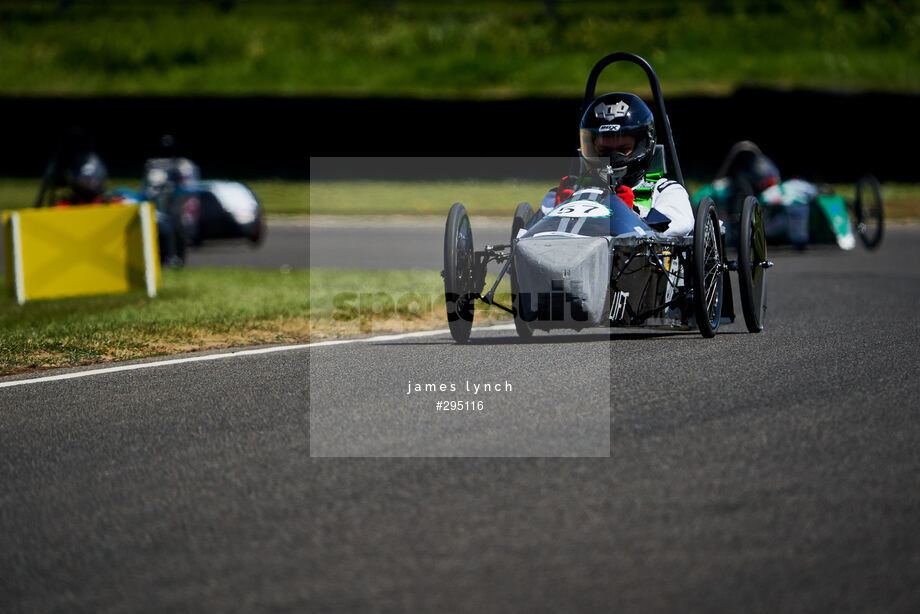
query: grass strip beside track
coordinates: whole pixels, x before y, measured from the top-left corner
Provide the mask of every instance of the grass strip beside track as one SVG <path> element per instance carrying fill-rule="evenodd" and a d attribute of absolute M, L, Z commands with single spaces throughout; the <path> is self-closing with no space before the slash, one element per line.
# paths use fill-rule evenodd
<path fill-rule="evenodd" d="M 420 215 L 445 215 L 453 203 L 462 201 L 470 215 L 506 217 L 509 221 L 518 203 L 524 201 L 530 202 L 536 208 L 548 189 L 554 185 L 552 178 L 544 181 L 509 180 L 422 181 L 415 182 L 403 181 L 362 180 L 348 181 L 313 181 L 309 191 L 310 197 L 309 206 L 311 215 L 374 215 L 397 214 Z"/>
<path fill-rule="evenodd" d="M 443 281 L 438 271 L 386 271 L 315 270 L 311 279 L 311 329 L 314 339 L 352 336 L 360 334 L 394 333 L 443 328 L 447 327 Z M 479 323 L 510 319 L 508 313 L 477 301 L 474 322 Z M 496 291 L 496 301 L 504 305 L 510 305 L 510 286 L 506 278 Z M 486 290 L 494 283 L 495 276 L 488 275 Z"/>
<path fill-rule="evenodd" d="M 4 331 L 0 346 L 0 372 L 6 373 L 44 367 L 69 366 L 146 357 L 207 349 L 277 342 L 303 341 L 308 338 L 308 273 L 304 271 L 274 271 L 207 269 L 164 270 L 159 297 L 151 299 L 142 293 L 29 302 L 20 307 L 7 295 L 0 301 L 0 326 Z"/>
<path fill-rule="evenodd" d="M 386 181 L 314 181 L 310 187 L 310 213 L 314 215 L 386 215 L 390 214 L 419 215 L 445 215 L 454 202 L 462 202 L 472 216 L 492 216 L 510 219 L 517 204 L 523 201 L 530 202 L 536 209 L 547 190 L 555 184 L 549 179 L 544 181 L 491 180 L 485 181 L 440 181 L 410 182 Z M 920 220 L 920 184 L 884 183 L 882 189 L 886 220 Z M 852 201 L 855 191 L 855 184 L 833 184 L 835 191 Z M 686 184 L 691 193 L 702 187 L 704 182 L 689 180 Z"/>
<path fill-rule="evenodd" d="M 384 271 L 187 269 L 165 270 L 159 296 L 151 300 L 142 293 L 29 302 L 20 308 L 8 295 L 0 298 L 0 375 L 45 368 L 84 365 L 212 349 L 274 343 L 294 343 L 375 333 L 446 328 L 442 280 L 437 271 Z M 504 318 L 504 312 L 494 309 L 477 312 L 477 322 Z"/>
<path fill-rule="evenodd" d="M 313 214 L 320 215 L 383 215 L 392 214 L 415 215 L 444 215 L 454 202 L 464 202 L 473 215 L 511 216 L 518 202 L 526 200 L 536 203 L 553 183 L 552 178 L 544 181 L 491 180 L 443 181 L 313 181 L 256 180 L 246 181 L 259 198 L 268 215 L 285 216 Z M 0 178 L 0 209 L 31 208 L 40 185 L 40 178 Z M 107 182 L 110 189 L 121 186 L 136 188 L 140 182 L 135 179 L 112 179 Z"/>
<path fill-rule="evenodd" d="M 471 215 L 510 218 L 518 202 L 527 201 L 536 206 L 554 181 L 548 178 L 544 181 L 496 180 L 436 181 L 313 181 L 252 180 L 246 182 L 259 197 L 269 216 L 322 215 L 364 216 L 369 215 L 430 215 L 445 216 L 452 203 L 463 202 Z M 892 220 L 920 220 L 920 183 L 882 183 L 886 218 Z M 39 185 L 39 178 L 0 178 L 0 209 L 26 208 L 31 206 Z M 835 190 L 849 199 L 854 195 L 854 184 L 834 184 Z M 109 186 L 133 185 L 133 181 L 117 180 L 109 181 Z M 699 188 L 702 182 L 689 180 L 688 186 L 692 192 Z"/>

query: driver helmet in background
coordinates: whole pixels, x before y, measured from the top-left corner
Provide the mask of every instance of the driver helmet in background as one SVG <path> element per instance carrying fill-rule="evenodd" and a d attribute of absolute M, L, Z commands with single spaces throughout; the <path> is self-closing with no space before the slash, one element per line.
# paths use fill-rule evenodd
<path fill-rule="evenodd" d="M 162 195 L 193 190 L 197 187 L 200 180 L 200 171 L 198 165 L 187 158 L 180 157 L 172 158 L 152 158 L 147 160 L 145 164 L 143 184 L 141 190 L 145 197 L 155 199 Z"/>
<path fill-rule="evenodd" d="M 106 167 L 100 156 L 92 151 L 82 151 L 72 157 L 65 170 L 64 177 L 67 187 L 71 190 L 73 202 L 77 204 L 82 203 L 92 203 L 101 197 L 105 190 L 105 186 L 108 176 Z"/>
<path fill-rule="evenodd" d="M 727 175 L 731 177 L 741 177 L 753 188 L 755 194 L 760 194 L 773 185 L 778 185 L 781 180 L 778 168 L 773 161 L 754 146 L 753 148 L 743 150 L 737 153 L 729 166 Z"/>
<path fill-rule="evenodd" d="M 656 141 L 654 117 L 647 105 L 635 95 L 626 93 L 612 93 L 601 96 L 592 102 L 582 117 L 579 128 L 581 157 L 588 169 L 595 172 L 614 185 L 635 185 L 643 179 L 653 157 Z"/>

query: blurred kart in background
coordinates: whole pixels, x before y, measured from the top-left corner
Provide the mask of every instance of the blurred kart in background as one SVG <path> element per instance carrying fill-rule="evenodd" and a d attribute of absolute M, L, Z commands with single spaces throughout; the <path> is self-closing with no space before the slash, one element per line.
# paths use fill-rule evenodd
<path fill-rule="evenodd" d="M 260 244 L 265 234 L 264 210 L 258 198 L 249 187 L 240 182 L 225 180 L 201 181 L 199 166 L 186 157 L 163 157 L 147 159 L 144 168 L 144 179 L 137 199 L 154 202 L 158 211 L 168 218 L 173 234 L 164 238 L 173 245 L 169 250 L 184 260 L 188 246 L 201 246 L 205 240 L 235 238 L 245 238 L 254 246 Z"/>
<path fill-rule="evenodd" d="M 206 240 L 228 238 L 244 238 L 254 245 L 260 244 L 264 237 L 265 225 L 262 207 L 257 197 L 248 186 L 239 182 L 223 180 L 202 181 L 193 192 L 189 193 L 183 202 L 181 216 L 183 229 L 191 244 L 200 245 Z"/>
<path fill-rule="evenodd" d="M 57 150 L 47 165 L 34 205 L 62 207 L 98 203 L 121 203 L 127 205 L 150 201 L 155 206 L 161 262 L 167 266 L 180 267 L 185 264 L 188 247 L 200 245 L 208 239 L 244 238 L 254 246 L 260 244 L 265 234 L 264 210 L 257 196 L 243 183 L 226 180 L 201 181 L 199 166 L 188 158 L 172 155 L 150 158 L 144 164 L 142 184 L 138 192 L 125 186 L 106 192 L 108 176 L 106 165 L 93 147 L 91 139 L 77 128 L 63 137 Z M 167 149 L 175 146 L 171 137 L 165 137 L 161 143 Z"/>
<path fill-rule="evenodd" d="M 751 141 L 741 141 L 731 148 L 718 172 L 714 181 L 704 186 L 693 195 L 694 204 L 698 204 L 705 198 L 713 198 L 721 220 L 726 226 L 727 244 L 732 245 L 737 237 L 743 203 L 748 196 L 756 196 L 761 205 L 767 242 L 772 244 L 789 245 L 802 249 L 811 244 L 835 244 L 846 251 L 856 247 L 856 236 L 868 250 L 878 248 L 883 235 L 884 215 L 880 184 L 873 175 L 866 174 L 857 182 L 854 197 L 850 200 L 835 192 L 832 186 L 825 184 L 814 184 L 798 178 L 781 181 L 776 165 Z"/>

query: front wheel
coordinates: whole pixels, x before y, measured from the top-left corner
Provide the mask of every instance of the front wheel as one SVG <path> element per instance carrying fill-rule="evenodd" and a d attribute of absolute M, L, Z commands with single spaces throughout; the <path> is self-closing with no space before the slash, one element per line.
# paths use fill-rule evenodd
<path fill-rule="evenodd" d="M 264 215 L 259 211 L 251 232 L 247 237 L 251 247 L 256 248 L 264 242 L 266 233 L 266 225 Z"/>
<path fill-rule="evenodd" d="M 856 188 L 856 196 L 854 205 L 856 221 L 856 232 L 867 249 L 876 249 L 882 240 L 884 219 L 883 204 L 879 182 L 873 175 L 867 173 L 858 182 Z"/>
<path fill-rule="evenodd" d="M 723 258 L 721 236 L 715 204 L 711 198 L 704 198 L 697 209 L 694 232 L 693 253 L 693 295 L 696 318 L 700 333 L 709 339 L 715 335 L 721 318 L 723 285 Z"/>
<path fill-rule="evenodd" d="M 522 202 L 517 207 L 515 211 L 512 227 L 510 243 L 512 246 L 512 260 L 510 270 L 512 298 L 512 305 L 514 308 L 514 321 L 516 330 L 519 337 L 524 339 L 532 337 L 534 331 L 532 325 L 523 319 L 521 314 L 522 310 L 520 293 L 514 264 L 513 251 L 513 247 L 519 231 L 524 228 L 533 215 L 533 208 L 528 202 Z"/>
<path fill-rule="evenodd" d="M 741 215 L 745 200 L 749 197 L 754 195 L 753 189 L 749 181 L 740 176 L 733 176 L 730 180 L 728 210 L 724 211 L 720 210 L 721 216 L 725 221 L 726 231 L 726 244 L 733 247 L 737 245 L 739 234 L 742 232 L 741 227 Z"/>
<path fill-rule="evenodd" d="M 745 322 L 749 332 L 754 333 L 762 331 L 764 327 L 766 284 L 767 248 L 763 220 L 759 204 L 756 198 L 748 197 L 743 204 L 739 228 L 740 232 L 738 246 L 738 270 L 740 295 Z"/>
<path fill-rule="evenodd" d="M 448 325 L 452 336 L 457 343 L 466 343 L 469 338 L 473 322 L 475 304 L 474 277 L 475 259 L 470 221 L 464 206 L 460 203 L 455 203 L 450 209 L 446 224 L 444 244 L 444 268 L 443 272 Z"/>

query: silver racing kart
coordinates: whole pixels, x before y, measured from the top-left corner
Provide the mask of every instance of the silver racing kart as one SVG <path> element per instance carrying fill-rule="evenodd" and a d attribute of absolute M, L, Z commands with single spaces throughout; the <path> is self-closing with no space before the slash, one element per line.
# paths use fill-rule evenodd
<path fill-rule="evenodd" d="M 766 270 L 772 265 L 767 259 L 763 220 L 756 197 L 743 201 L 737 260 L 727 261 L 724 231 L 711 198 L 704 199 L 697 207 L 693 232 L 688 236 L 670 236 L 663 234 L 670 220 L 654 210 L 643 220 L 610 189 L 590 188 L 580 190 L 551 210 L 534 212 L 530 204 L 521 202 L 514 214 L 509 244 L 475 249 L 469 217 L 462 203 L 453 204 L 447 218 L 444 247 L 444 278 L 448 325 L 455 341 L 466 344 L 470 336 L 477 299 L 513 314 L 517 333 L 528 339 L 535 330 L 576 329 L 595 327 L 648 327 L 683 330 L 696 327 L 705 338 L 714 336 L 720 323 L 735 320 L 729 271 L 737 271 L 744 319 L 749 332 L 762 331 L 766 306 Z M 657 145 L 655 165 L 667 177 L 684 185 L 657 76 L 647 61 L 631 53 L 614 53 L 597 62 L 587 81 L 583 112 L 593 100 L 597 78 L 605 67 L 621 60 L 639 65 L 648 77 L 654 100 L 655 121 L 662 143 Z M 510 275 L 512 299 L 510 307 L 495 302 L 495 292 L 505 275 Z M 486 269 L 490 261 L 503 265 L 496 280 L 485 294 Z"/>

